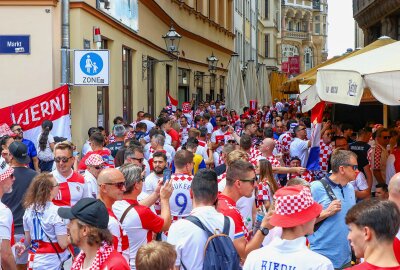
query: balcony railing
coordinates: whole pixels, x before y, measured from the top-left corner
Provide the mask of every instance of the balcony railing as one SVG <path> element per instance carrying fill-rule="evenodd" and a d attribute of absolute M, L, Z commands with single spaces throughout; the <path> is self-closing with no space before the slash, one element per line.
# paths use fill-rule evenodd
<path fill-rule="evenodd" d="M 359 13 L 366 8 L 376 0 L 353 0 L 353 16 L 355 16 Z"/>
<path fill-rule="evenodd" d="M 305 40 L 310 39 L 310 33 L 306 32 L 289 31 L 285 31 L 284 33 L 284 37 L 287 38 L 291 38 Z"/>

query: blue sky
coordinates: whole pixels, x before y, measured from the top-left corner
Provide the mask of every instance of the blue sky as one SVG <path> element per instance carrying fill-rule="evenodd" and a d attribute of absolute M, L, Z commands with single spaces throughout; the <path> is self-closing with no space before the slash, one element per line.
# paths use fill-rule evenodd
<path fill-rule="evenodd" d="M 328 0 L 328 58 L 332 58 L 334 56 L 343 54 L 348 47 L 354 49 L 355 42 L 354 31 L 354 23 L 352 7 L 352 0 Z"/>

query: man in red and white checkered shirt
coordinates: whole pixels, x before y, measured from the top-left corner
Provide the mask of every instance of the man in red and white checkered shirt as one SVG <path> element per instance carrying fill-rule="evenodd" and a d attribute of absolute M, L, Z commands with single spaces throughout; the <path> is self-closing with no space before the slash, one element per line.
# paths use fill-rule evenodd
<path fill-rule="evenodd" d="M 281 135 L 278 140 L 281 144 L 281 152 L 283 155 L 283 159 L 286 165 L 289 166 L 290 162 L 290 145 L 294 138 L 293 135 L 293 131 L 294 127 L 298 125 L 298 124 L 295 120 L 291 120 L 287 122 L 287 127 L 288 131 Z"/>
<path fill-rule="evenodd" d="M 320 142 L 320 162 L 319 160 L 320 170 L 318 171 L 314 171 L 313 173 L 316 178 L 319 179 L 323 178 L 328 172 L 328 163 L 333 150 L 333 148 L 331 144 L 331 140 L 332 130 L 328 129 L 327 128 L 322 135 Z"/>
<path fill-rule="evenodd" d="M 388 152 L 386 148 L 390 140 L 390 135 L 388 129 L 384 128 L 379 128 L 376 132 L 375 141 L 375 145 L 370 148 L 368 152 L 368 160 L 371 166 L 371 169 L 373 173 L 373 181 L 372 190 L 374 193 L 376 184 L 380 183 L 384 183 L 389 184 L 390 179 L 386 179 L 386 164 L 388 156 Z"/>

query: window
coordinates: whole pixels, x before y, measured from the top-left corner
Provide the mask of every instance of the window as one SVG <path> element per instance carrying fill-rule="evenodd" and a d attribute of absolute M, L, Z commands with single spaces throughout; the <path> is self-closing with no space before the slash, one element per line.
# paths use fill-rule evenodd
<path fill-rule="evenodd" d="M 269 36 L 267 33 L 264 37 L 265 54 L 265 58 L 268 58 L 269 56 Z"/>
<path fill-rule="evenodd" d="M 264 16 L 267 20 L 269 17 L 269 0 L 267 0 L 265 1 L 264 12 Z"/>
<path fill-rule="evenodd" d="M 122 87 L 123 85 L 122 92 L 123 90 L 122 97 L 123 97 L 122 104 L 122 109 L 123 119 L 129 123 L 133 122 L 132 121 L 132 50 L 126 47 L 122 47 Z"/>
<path fill-rule="evenodd" d="M 318 23 L 316 24 L 315 25 L 315 34 L 320 34 L 320 24 Z"/>
<path fill-rule="evenodd" d="M 306 71 L 312 68 L 313 64 L 312 57 L 312 49 L 308 47 L 307 46 L 304 50 L 304 55 L 305 71 Z"/>
<path fill-rule="evenodd" d="M 225 83 L 225 78 L 224 76 L 220 76 L 220 93 L 218 98 L 217 96 L 217 99 L 222 100 L 224 99 L 224 95 Z"/>

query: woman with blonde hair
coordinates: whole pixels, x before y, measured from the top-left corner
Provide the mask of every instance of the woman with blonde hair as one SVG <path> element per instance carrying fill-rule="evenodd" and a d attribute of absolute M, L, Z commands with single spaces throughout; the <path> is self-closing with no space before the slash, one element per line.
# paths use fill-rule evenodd
<path fill-rule="evenodd" d="M 257 194 L 256 194 L 259 207 L 264 205 L 267 211 L 273 202 L 273 196 L 275 192 L 279 189 L 277 182 L 274 178 L 272 171 L 272 166 L 269 161 L 265 159 L 260 159 L 255 167 L 256 176 L 257 174 L 259 177 L 259 182 L 257 186 Z"/>
<path fill-rule="evenodd" d="M 56 197 L 59 191 L 59 184 L 51 174 L 43 173 L 38 175 L 34 178 L 25 195 L 23 205 L 26 209 L 23 219 L 23 225 L 25 233 L 25 243 L 30 243 L 28 265 L 28 269 L 34 269 L 58 270 L 63 269 L 63 264 L 68 258 L 69 253 L 67 249 L 69 242 L 67 234 L 67 228 L 62 218 L 58 215 L 57 211 L 59 207 L 53 204 L 52 200 Z"/>

